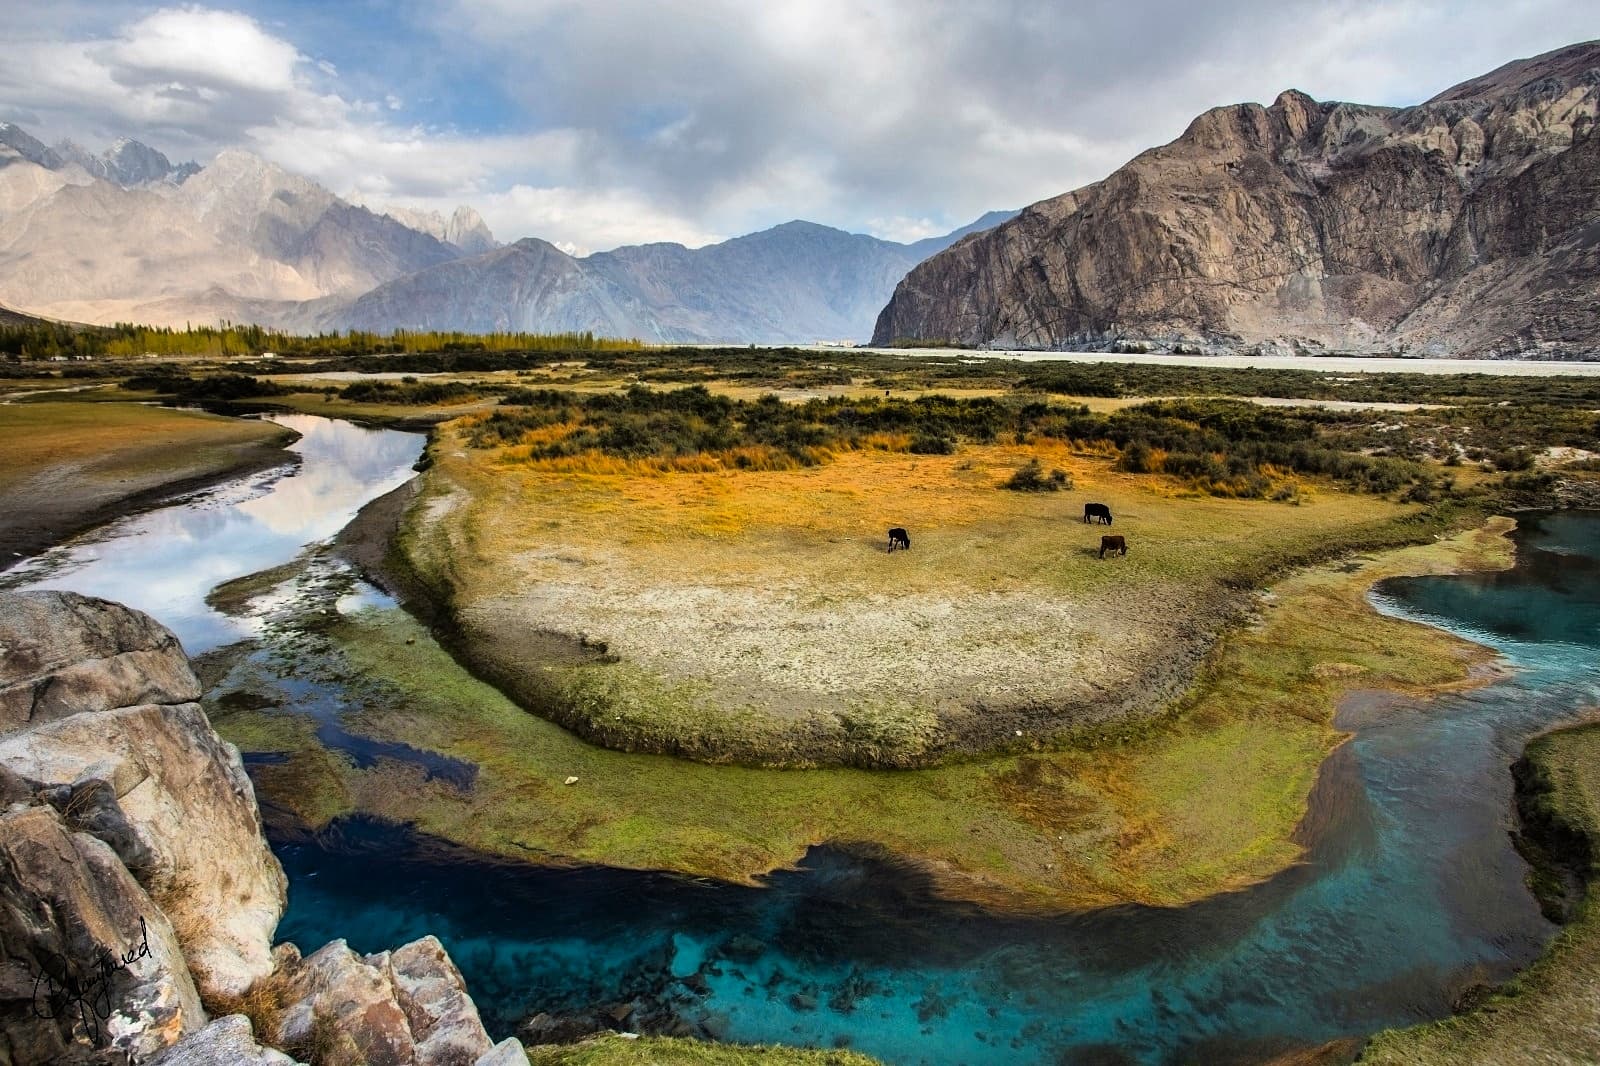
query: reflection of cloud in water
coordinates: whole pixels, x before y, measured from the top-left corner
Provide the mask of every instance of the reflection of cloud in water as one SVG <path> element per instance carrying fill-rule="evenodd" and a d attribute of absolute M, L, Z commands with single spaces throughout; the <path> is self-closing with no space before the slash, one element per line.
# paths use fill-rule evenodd
<path fill-rule="evenodd" d="M 200 497 L 123 520 L 26 563 L 7 576 L 22 587 L 68 589 L 124 602 L 145 610 L 176 631 L 191 654 L 240 637 L 246 628 L 206 607 L 203 597 L 219 583 L 290 561 L 305 545 L 329 537 L 343 527 L 363 504 L 406 481 L 422 440 L 415 434 L 366 429 L 325 418 L 295 415 L 274 419 L 303 434 L 293 448 L 303 456 L 299 469 L 288 474 L 257 475 L 228 484 Z"/>

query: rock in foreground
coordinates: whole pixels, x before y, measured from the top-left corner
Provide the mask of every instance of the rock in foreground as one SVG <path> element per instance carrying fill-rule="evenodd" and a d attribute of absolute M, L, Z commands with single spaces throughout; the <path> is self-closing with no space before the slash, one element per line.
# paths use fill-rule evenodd
<path fill-rule="evenodd" d="M 337 940 L 303 961 L 291 944 L 273 952 L 271 941 L 286 900 L 286 881 L 261 832 L 258 804 L 237 750 L 217 736 L 199 705 L 200 686 L 176 637 L 150 617 L 119 605 L 66 592 L 0 593 L 0 946 L 0 1066 L 127 1064 L 288 1066 L 300 1059 L 318 1066 L 497 1066 L 526 1060 L 516 1040 L 493 1045 L 453 963 L 433 936 L 363 959 Z M 270 1008 L 261 1033 L 241 1014 L 208 1022 L 202 996 L 210 1003 Z M 258 1038 L 296 1052 L 293 1058 L 258 1042 Z"/>

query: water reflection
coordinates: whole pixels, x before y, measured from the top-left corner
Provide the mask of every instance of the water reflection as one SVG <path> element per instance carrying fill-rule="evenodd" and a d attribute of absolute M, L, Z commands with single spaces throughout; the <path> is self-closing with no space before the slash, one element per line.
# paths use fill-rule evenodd
<path fill-rule="evenodd" d="M 145 610 L 176 632 L 191 655 L 246 636 L 248 623 L 223 616 L 206 605 L 204 596 L 220 583 L 288 562 L 307 544 L 330 537 L 346 525 L 362 505 L 407 480 L 423 443 L 419 434 L 362 428 L 347 422 L 307 415 L 276 415 L 271 420 L 300 432 L 302 438 L 290 447 L 300 462 L 213 489 L 181 503 L 124 519 L 73 540 L 13 569 L 3 578 L 6 587 L 66 589 L 119 601 Z"/>

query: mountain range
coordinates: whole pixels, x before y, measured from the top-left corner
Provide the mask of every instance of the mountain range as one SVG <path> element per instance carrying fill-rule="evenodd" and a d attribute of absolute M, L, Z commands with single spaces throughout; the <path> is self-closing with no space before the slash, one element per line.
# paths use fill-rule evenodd
<path fill-rule="evenodd" d="M 798 220 L 695 250 L 671 243 L 628 246 L 579 258 L 567 254 L 544 240 L 528 238 L 486 254 L 441 264 L 381 285 L 320 319 L 321 325 L 384 331 L 396 328 L 476 331 L 586 331 L 656 341 L 749 341 L 807 343 L 821 339 L 863 340 L 896 283 L 920 261 L 957 240 L 1012 217 L 1010 212 L 993 212 L 953 233 L 907 245 Z"/>
<path fill-rule="evenodd" d="M 209 165 L 173 164 L 160 151 L 123 139 L 97 156 L 68 141 L 50 147 L 16 125 L 0 123 L 0 298 L 13 307 L 56 318 L 97 323 L 132 320 L 167 326 L 226 320 L 300 330 L 421 328 L 470 331 L 584 331 L 658 341 L 789 342 L 865 338 L 896 283 L 917 263 L 966 235 L 1011 217 L 996 211 L 950 234 L 905 245 L 798 221 L 696 250 L 672 243 L 629 246 L 578 258 L 534 237 L 501 247 L 477 213 L 464 205 L 449 216 L 397 207 L 375 209 L 346 201 L 315 183 L 241 150 L 223 151 Z"/>
<path fill-rule="evenodd" d="M 17 126 L 0 122 L 0 301 L 30 313 L 90 322 L 133 320 L 172 325 L 227 319 L 292 329 L 583 331 L 669 342 L 916 341 L 978 347 L 1272 353 L 1400 353 L 1424 356 L 1600 358 L 1600 41 L 1513 62 L 1408 108 L 1322 101 L 1289 89 L 1268 106 L 1251 102 L 1206 110 L 1172 143 L 1146 151 L 1103 180 L 1014 212 L 994 212 L 953 233 L 906 245 L 799 221 L 696 249 L 663 242 L 575 256 L 533 236 L 502 247 L 471 207 L 443 214 L 359 205 L 241 150 L 224 151 L 203 168 L 124 139 L 97 155 L 66 141 L 50 147 Z"/>
<path fill-rule="evenodd" d="M 874 343 L 913 339 L 977 346 L 1104 350 L 1170 348 L 1201 351 L 1406 353 L 1430 356 L 1600 358 L 1600 138 L 1595 135 L 1600 92 L 1600 42 L 1588 42 L 1506 65 L 1409 108 L 1322 102 L 1290 89 L 1268 106 L 1244 104 L 1207 110 L 1172 143 L 1145 152 L 1104 180 L 1028 207 L 1017 217 L 930 258 L 904 277 L 876 323 Z"/>

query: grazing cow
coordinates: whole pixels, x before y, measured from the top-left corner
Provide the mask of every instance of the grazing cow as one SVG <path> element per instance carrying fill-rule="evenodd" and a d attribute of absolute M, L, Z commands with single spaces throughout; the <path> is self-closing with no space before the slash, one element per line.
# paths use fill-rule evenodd
<path fill-rule="evenodd" d="M 1083 520 L 1085 524 L 1094 521 L 1101 522 L 1108 525 L 1112 523 L 1111 511 L 1107 505 L 1099 503 L 1085 503 Z"/>
<path fill-rule="evenodd" d="M 1125 537 L 1121 535 L 1106 535 L 1101 538 L 1099 557 L 1103 559 L 1108 551 L 1126 556 L 1127 548 Z"/>
<path fill-rule="evenodd" d="M 910 539 L 906 529 L 899 527 L 893 527 L 888 532 L 888 551 L 893 552 L 897 547 L 909 550 L 911 546 Z"/>

